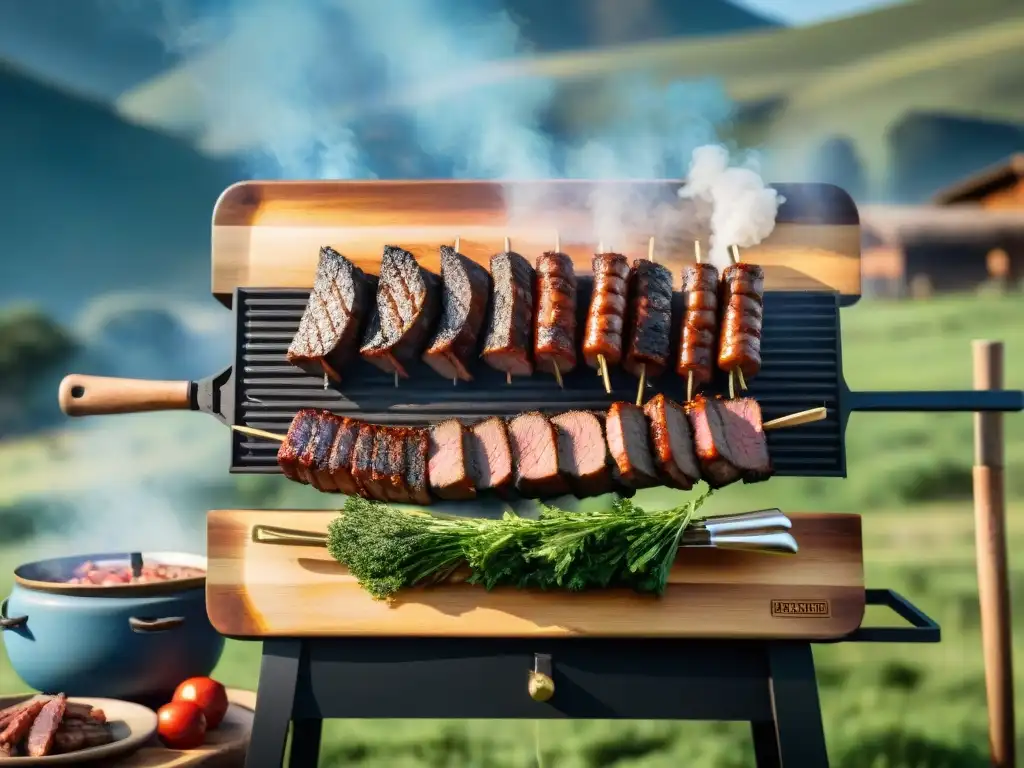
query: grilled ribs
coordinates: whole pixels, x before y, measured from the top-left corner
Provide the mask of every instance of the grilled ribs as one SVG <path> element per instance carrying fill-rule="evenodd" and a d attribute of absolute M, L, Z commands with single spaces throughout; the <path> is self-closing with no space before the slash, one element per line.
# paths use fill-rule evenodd
<path fill-rule="evenodd" d="M 535 272 L 525 258 L 514 252 L 505 252 L 491 257 L 490 270 L 493 286 L 490 319 L 482 356 L 491 367 L 514 376 L 527 376 L 533 374 L 532 349 L 532 331 L 534 320 L 534 292 Z"/>
<path fill-rule="evenodd" d="M 342 367 L 350 360 L 356 348 L 362 322 L 367 315 L 373 300 L 375 278 L 369 277 L 347 259 L 327 245 L 321 248 L 314 285 L 296 333 L 287 351 L 288 362 L 314 375 L 324 374 L 336 381 L 340 380 Z"/>
<path fill-rule="evenodd" d="M 478 342 L 486 316 L 491 288 L 490 276 L 485 269 L 448 246 L 441 246 L 441 278 L 443 289 L 443 306 L 439 329 L 423 357 L 424 361 L 443 377 L 468 381 L 473 379 L 469 369 L 469 362 L 475 355 Z"/>
<path fill-rule="evenodd" d="M 385 246 L 380 268 L 377 292 L 377 305 L 360 352 L 364 358 L 388 373 L 395 373 L 404 378 L 409 378 L 408 370 L 421 355 L 437 321 L 440 308 L 440 285 L 437 277 L 421 268 L 411 253 L 395 246 Z"/>

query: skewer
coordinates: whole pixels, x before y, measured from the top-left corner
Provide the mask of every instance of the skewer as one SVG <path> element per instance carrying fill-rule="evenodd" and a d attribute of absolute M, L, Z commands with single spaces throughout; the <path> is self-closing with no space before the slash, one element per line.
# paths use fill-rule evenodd
<path fill-rule="evenodd" d="M 791 414 L 771 420 L 762 424 L 762 429 L 767 430 L 796 427 L 812 423 L 823 420 L 827 417 L 827 407 L 818 407 L 815 408 Z"/>
<path fill-rule="evenodd" d="M 729 399 L 735 399 L 735 375 L 736 369 L 734 369 L 729 372 L 729 379 L 728 383 L 729 393 Z"/>
<path fill-rule="evenodd" d="M 646 382 L 646 365 L 641 363 L 641 372 L 636 401 L 636 406 L 641 406 L 643 401 L 643 395 Z M 648 260 L 655 263 L 655 239 L 653 236 L 649 238 L 648 249 Z"/>
<path fill-rule="evenodd" d="M 738 247 L 734 244 L 729 246 L 730 255 L 734 264 L 738 264 L 740 261 L 740 257 Z"/>
<path fill-rule="evenodd" d="M 611 394 L 610 378 L 609 377 L 607 361 L 604 355 L 599 353 L 597 356 L 599 366 L 598 375 L 602 377 L 605 389 L 607 394 Z M 600 240 L 597 246 L 596 255 L 604 254 L 604 242 Z"/>
<path fill-rule="evenodd" d="M 748 388 L 745 379 L 744 375 L 741 369 L 737 368 L 736 370 L 741 390 L 746 391 Z"/>
<path fill-rule="evenodd" d="M 283 435 L 259 429 L 236 425 L 232 425 L 230 429 L 248 435 L 267 439 L 279 442 L 282 442 L 287 438 Z"/>

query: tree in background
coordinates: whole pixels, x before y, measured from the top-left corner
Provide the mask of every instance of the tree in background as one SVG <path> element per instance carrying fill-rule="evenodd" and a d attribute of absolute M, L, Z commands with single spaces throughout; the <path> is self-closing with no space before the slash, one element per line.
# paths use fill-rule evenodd
<path fill-rule="evenodd" d="M 78 351 L 78 344 L 59 324 L 36 307 L 13 307 L 0 310 L 0 435 L 27 430 L 37 426 L 47 411 L 53 411 L 56 401 L 55 392 L 48 385 L 52 384 L 55 375 L 66 369 L 70 360 Z M 49 408 L 44 408 L 43 388 L 47 389 Z"/>
<path fill-rule="evenodd" d="M 856 200 L 864 201 L 867 190 L 866 176 L 862 162 L 852 141 L 845 137 L 832 137 L 820 145 L 813 159 L 814 178 L 819 181 L 836 185 L 844 189 Z"/>

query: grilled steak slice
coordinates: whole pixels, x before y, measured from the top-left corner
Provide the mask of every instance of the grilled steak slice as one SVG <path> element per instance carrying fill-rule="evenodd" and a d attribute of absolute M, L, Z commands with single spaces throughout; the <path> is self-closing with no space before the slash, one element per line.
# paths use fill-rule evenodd
<path fill-rule="evenodd" d="M 328 464 L 330 454 L 341 420 L 330 412 L 322 411 L 313 427 L 310 438 L 305 449 L 299 458 L 299 471 L 309 484 L 321 491 L 327 492 L 338 491 L 337 486 L 330 474 Z"/>
<path fill-rule="evenodd" d="M 0 746 L 7 748 L 7 756 L 13 755 L 13 748 L 19 745 L 29 732 L 32 724 L 44 707 L 50 701 L 49 697 L 39 697 L 24 704 L 9 720 L 6 726 L 0 734 Z"/>
<path fill-rule="evenodd" d="M 440 309 L 440 286 L 438 278 L 420 267 L 411 253 L 394 246 L 385 246 L 380 269 L 377 292 L 377 309 L 360 350 L 363 357 L 388 373 L 396 372 L 405 379 L 409 377 L 408 370 L 420 356 L 437 321 Z"/>
<path fill-rule="evenodd" d="M 380 486 L 383 500 L 406 503 L 411 500 L 405 479 L 405 430 L 401 428 L 382 426 L 378 426 L 374 450 L 372 481 Z"/>
<path fill-rule="evenodd" d="M 496 417 L 491 417 L 473 426 L 470 430 L 470 466 L 473 476 L 474 483 L 478 491 L 491 490 L 498 491 L 509 488 L 514 478 L 511 449 L 507 427 L 503 419 Z"/>
<path fill-rule="evenodd" d="M 55 735 L 62 721 L 66 704 L 66 697 L 62 693 L 47 701 L 32 723 L 27 736 L 27 752 L 30 757 L 42 757 L 50 753 Z"/>
<path fill-rule="evenodd" d="M 361 423 L 348 417 L 342 417 L 339 421 L 334 442 L 331 447 L 327 463 L 327 471 L 337 489 L 342 493 L 349 495 L 359 495 L 359 485 L 352 475 L 354 452 Z"/>
<path fill-rule="evenodd" d="M 719 400 L 696 397 L 687 410 L 693 432 L 696 455 L 700 463 L 702 477 L 712 489 L 723 487 L 739 480 L 743 473 L 733 462 L 725 420 L 726 411 Z"/>
<path fill-rule="evenodd" d="M 719 401 L 718 405 L 723 411 L 723 418 L 729 449 L 729 461 L 741 472 L 744 483 L 760 482 L 768 479 L 774 473 L 763 428 L 761 410 L 757 401 L 752 398 Z"/>
<path fill-rule="evenodd" d="M 430 447 L 428 457 L 428 475 L 430 486 L 434 494 L 443 500 L 464 500 L 476 498 L 476 491 L 467 464 L 467 430 L 457 419 L 450 419 L 434 425 L 430 432 Z"/>
<path fill-rule="evenodd" d="M 429 490 L 428 465 L 428 458 L 430 446 L 430 437 L 427 429 L 413 428 L 407 431 L 405 442 L 405 479 L 409 494 L 412 503 L 420 505 L 430 505 L 432 501 Z"/>
<path fill-rule="evenodd" d="M 491 289 L 491 278 L 485 269 L 448 246 L 441 246 L 441 279 L 443 288 L 441 321 L 436 335 L 424 355 L 423 360 L 442 376 L 448 379 L 473 380 L 467 364 L 475 355 L 486 315 Z"/>
<path fill-rule="evenodd" d="M 644 413 L 648 420 L 650 429 L 650 442 L 655 463 L 666 485 L 688 491 L 700 477 L 699 467 L 697 463 L 691 431 L 685 412 L 681 406 L 671 401 L 662 394 L 658 394 L 644 406 Z"/>
<path fill-rule="evenodd" d="M 651 377 L 661 375 L 668 363 L 671 328 L 672 294 L 672 273 L 663 265 L 644 259 L 635 260 L 630 275 L 630 305 L 631 311 L 627 350 L 622 366 L 633 375 L 639 377 L 642 366 L 646 366 L 646 376 Z"/>
<path fill-rule="evenodd" d="M 581 411 L 573 411 L 552 417 L 551 421 L 556 428 L 558 437 L 558 459 L 559 469 L 566 478 L 575 495 L 581 498 L 595 496 L 610 492 L 612 488 L 612 480 L 609 454 L 601 421 L 592 413 Z"/>
<path fill-rule="evenodd" d="M 296 334 L 287 351 L 287 358 L 289 362 L 314 375 L 326 374 L 333 380 L 341 380 L 340 371 L 355 351 L 361 325 L 373 300 L 373 281 L 347 259 L 327 245 L 321 248 L 314 285 Z"/>
<path fill-rule="evenodd" d="M 656 470 L 649 447 L 649 428 L 642 409 L 628 402 L 614 402 L 609 409 L 606 422 L 607 443 L 611 455 L 618 469 L 620 482 L 629 487 L 636 489 L 651 487 L 659 484 Z"/>
<path fill-rule="evenodd" d="M 562 495 L 570 491 L 568 484 L 559 472 L 557 432 L 553 424 L 537 411 L 520 415 L 511 420 L 508 429 L 516 478 L 515 482 L 516 490 L 525 498 L 543 498 Z"/>
<path fill-rule="evenodd" d="M 374 425 L 362 423 L 360 427 L 352 451 L 352 476 L 355 482 L 358 494 L 364 498 L 380 500 L 380 495 L 373 495 L 372 468 L 376 429 Z"/>
<path fill-rule="evenodd" d="M 286 435 L 279 448 L 277 455 L 277 460 L 284 474 L 291 480 L 303 483 L 308 483 L 300 463 L 300 459 L 314 434 L 314 430 L 318 429 L 319 412 L 314 409 L 300 409 L 292 420 Z"/>
<path fill-rule="evenodd" d="M 533 363 L 531 358 L 534 317 L 534 298 L 533 294 L 535 271 L 524 257 L 513 251 L 492 256 L 490 263 L 490 272 L 493 282 L 493 292 L 491 304 L 490 319 L 482 356 L 491 367 L 515 376 L 527 376 L 533 374 Z"/>

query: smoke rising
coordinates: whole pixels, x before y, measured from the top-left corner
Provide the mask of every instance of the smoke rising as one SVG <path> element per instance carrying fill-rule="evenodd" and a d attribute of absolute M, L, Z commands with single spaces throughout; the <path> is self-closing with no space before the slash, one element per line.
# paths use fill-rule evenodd
<path fill-rule="evenodd" d="M 775 190 L 767 186 L 758 172 L 756 157 L 747 157 L 742 165 L 731 165 L 728 151 L 723 146 L 707 145 L 694 150 L 685 186 L 679 190 L 679 197 L 692 199 L 704 204 L 700 207 L 708 218 L 711 262 L 722 268 L 731 263 L 729 252 L 730 244 L 741 248 L 757 245 L 770 235 L 774 228 L 778 209 L 784 200 Z"/>

